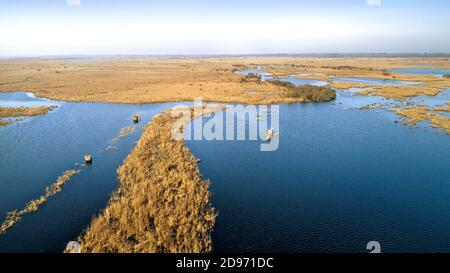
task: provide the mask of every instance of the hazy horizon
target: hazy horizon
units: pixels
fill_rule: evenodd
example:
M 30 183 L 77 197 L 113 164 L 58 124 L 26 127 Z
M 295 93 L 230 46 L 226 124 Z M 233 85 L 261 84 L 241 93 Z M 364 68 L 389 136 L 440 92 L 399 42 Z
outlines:
M 41 1 L 8 0 L 0 2 L 0 57 L 88 55 L 243 55 L 304 54 L 450 54 L 450 48 L 450 1 L 362 0 L 333 1 L 329 0 L 309 1 L 282 0 L 278 1 L 220 1 L 210 2 L 202 0 L 190 1 L 137 1 L 101 0 L 97 1 L 79 0 L 45 0 Z

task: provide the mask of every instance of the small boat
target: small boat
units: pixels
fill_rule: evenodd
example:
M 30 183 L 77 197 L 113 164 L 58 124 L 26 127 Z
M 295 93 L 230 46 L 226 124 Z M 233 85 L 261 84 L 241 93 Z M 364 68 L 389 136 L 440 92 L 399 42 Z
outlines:
M 140 115 L 139 114 L 135 114 L 133 117 L 133 119 L 134 123 L 138 123 L 140 119 Z
M 85 163 L 88 164 L 92 164 L 92 161 L 93 159 L 91 154 L 86 154 L 84 157 Z

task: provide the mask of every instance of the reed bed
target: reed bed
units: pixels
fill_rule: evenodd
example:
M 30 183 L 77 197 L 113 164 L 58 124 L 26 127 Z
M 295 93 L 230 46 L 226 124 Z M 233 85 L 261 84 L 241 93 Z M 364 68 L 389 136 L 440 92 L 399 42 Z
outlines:
M 438 128 L 443 129 L 446 133 L 450 135 L 450 118 L 445 116 L 434 113 L 430 109 L 426 107 L 422 107 L 418 106 L 419 107 L 413 107 L 398 109 L 394 109 L 393 112 L 404 117 L 410 127 L 411 127 L 422 121 L 428 120 L 433 128 Z
M 215 222 L 216 212 L 210 203 L 209 182 L 202 180 L 197 164 L 197 160 L 184 144 L 183 140 L 175 140 L 172 136 L 172 127 L 180 119 L 172 116 L 172 112 L 169 110 L 156 116 L 146 127 L 134 150 L 129 154 L 117 171 L 120 184 L 118 190 L 113 193 L 105 209 L 92 220 L 88 228 L 78 237 L 81 247 L 81 252 L 106 252 L 133 253 L 137 252 L 156 253 L 195 253 L 210 252 L 212 248 L 211 232 Z M 201 115 L 223 109 L 223 107 L 201 107 Z M 187 122 L 196 117 L 191 107 L 191 117 L 182 122 Z
M 29 116 L 35 116 L 42 115 L 46 114 L 54 108 L 53 106 L 48 107 L 46 106 L 42 106 L 40 107 L 23 107 L 11 108 L 13 107 L 0 108 L 0 117 L 10 117 Z
M 0 119 L 0 126 L 4 126 L 9 124 L 10 122 L 8 120 Z

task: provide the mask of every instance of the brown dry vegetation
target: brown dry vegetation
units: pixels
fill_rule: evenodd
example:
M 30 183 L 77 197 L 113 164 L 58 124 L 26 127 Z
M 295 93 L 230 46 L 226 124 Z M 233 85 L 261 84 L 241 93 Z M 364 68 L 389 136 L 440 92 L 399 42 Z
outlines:
M 82 252 L 171 252 L 209 252 L 212 248 L 210 233 L 215 222 L 216 213 L 210 202 L 209 182 L 202 180 L 197 164 L 197 160 L 189 151 L 182 140 L 174 140 L 171 134 L 172 126 L 178 119 L 171 116 L 171 109 L 154 117 L 146 128 L 136 146 L 118 170 L 118 176 L 120 183 L 118 190 L 114 192 L 107 206 L 102 213 L 92 220 L 91 224 L 78 238 Z M 205 110 L 204 114 L 223 108 L 212 107 Z
M 297 86 L 292 83 L 284 81 L 276 80 L 270 80 L 269 82 L 275 85 L 284 87 L 286 90 L 284 94 L 285 98 L 290 98 L 299 99 L 303 102 L 319 102 L 330 101 L 336 98 L 336 91 L 331 88 L 327 86 L 315 86 L 307 84 L 305 85 Z
M 47 114 L 50 111 L 54 109 L 54 107 L 53 106 L 49 107 L 41 106 L 43 107 L 24 107 L 12 108 L 6 107 L 8 108 L 1 108 L 0 106 L 0 118 L 10 117 L 31 116 L 35 116 Z M 0 126 L 4 126 L 10 123 L 11 123 L 11 121 L 0 119 Z
M 136 103 L 178 101 L 192 101 L 194 97 L 200 96 L 206 101 L 238 102 L 260 104 L 302 101 L 282 96 L 286 89 L 263 82 L 242 80 L 242 75 L 232 74 L 234 69 L 254 68 L 259 65 L 276 76 L 283 76 L 292 73 L 321 73 L 325 75 L 301 76 L 305 78 L 328 80 L 332 77 L 371 77 L 418 81 L 435 93 L 446 87 L 450 87 L 450 79 L 427 76 L 408 75 L 395 73 L 386 73 L 386 69 L 413 67 L 418 64 L 427 63 L 436 68 L 450 68 L 447 58 L 390 58 L 362 57 L 328 58 L 310 57 L 246 57 L 172 58 L 139 58 L 67 59 L 8 59 L 0 60 L 0 91 L 8 91 L 25 90 L 33 92 L 39 96 L 57 100 L 74 101 L 98 101 L 122 103 Z M 404 89 L 388 90 L 379 86 L 380 95 L 404 97 Z M 418 87 L 413 93 L 423 92 Z M 346 87 L 356 86 L 347 84 Z M 412 94 L 409 90 L 407 96 Z
M 280 95 L 283 89 L 267 83 L 253 82 L 241 82 L 242 75 L 232 74 L 233 64 L 240 59 L 213 59 L 205 58 L 187 59 L 183 58 L 173 59 L 154 59 L 150 58 L 134 59 L 115 59 L 89 60 L 85 62 L 76 62 L 69 60 L 0 60 L 0 72 L 1 78 L 0 91 L 8 91 L 25 90 L 33 92 L 38 96 L 56 100 L 73 101 L 97 101 L 121 103 L 143 103 L 177 101 L 191 101 L 196 97 L 201 97 L 205 101 L 241 102 L 245 103 L 264 104 L 279 102 L 284 102 L 284 98 Z
M 434 113 L 432 113 L 430 109 L 426 107 L 409 107 L 411 108 L 393 109 L 393 113 L 394 112 L 406 118 L 409 126 L 413 126 L 419 122 L 426 120 L 430 121 L 431 126 L 435 128 L 440 128 L 446 131 L 447 134 L 450 134 L 450 118 Z
M 10 123 L 9 121 L 0 119 L 0 126 L 4 126 Z
M 45 189 L 45 193 L 41 195 L 38 199 L 33 200 L 27 203 L 23 209 L 19 211 L 15 210 L 7 213 L 5 220 L 1 223 L 0 230 L 0 235 L 6 232 L 10 228 L 17 224 L 21 220 L 23 216 L 34 212 L 38 210 L 40 206 L 47 202 L 50 197 L 55 195 L 60 192 L 65 183 L 70 180 L 72 176 L 80 172 L 80 170 L 66 170 L 62 175 L 57 178 L 56 182 L 49 186 Z
M 28 116 L 35 116 L 42 115 L 46 114 L 54 108 L 55 107 L 47 107 L 43 106 L 41 107 L 28 107 L 8 108 L 10 107 L 4 108 L 0 108 L 0 117 L 9 117 Z
M 380 97 L 399 99 L 403 98 L 414 97 L 421 94 L 429 96 L 436 96 L 443 88 L 434 87 L 428 86 L 374 86 L 366 85 L 363 88 L 367 88 L 356 93 L 360 95 L 369 95 L 382 96 Z M 333 86 L 339 86 L 333 83 Z M 351 85 L 349 86 L 356 87 L 355 85 Z M 346 87 L 342 89 L 347 89 Z
M 448 101 L 446 106 L 435 107 L 434 109 L 435 111 L 446 112 L 450 112 L 450 101 L 449 103 Z

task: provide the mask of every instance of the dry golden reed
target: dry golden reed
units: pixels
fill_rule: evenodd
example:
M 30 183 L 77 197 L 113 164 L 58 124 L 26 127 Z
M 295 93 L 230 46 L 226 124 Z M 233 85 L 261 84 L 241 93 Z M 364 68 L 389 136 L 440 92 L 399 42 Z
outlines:
M 106 208 L 96 217 L 92 221 L 90 225 L 78 238 L 81 246 L 81 252 L 113 252 L 128 253 L 139 252 L 162 253 L 193 253 L 210 252 L 213 248 L 210 234 L 215 223 L 216 213 L 210 202 L 209 182 L 202 180 L 197 164 L 197 160 L 190 152 L 182 140 L 176 140 L 172 137 L 171 130 L 177 118 L 171 116 L 171 109 L 161 114 L 156 115 L 147 126 L 136 146 L 124 161 L 122 166 L 117 171 L 120 185 L 117 191 L 113 193 Z M 214 108 L 208 107 L 203 113 L 217 111 L 223 107 Z
M 393 112 L 406 118 L 408 125 L 411 127 L 424 120 L 428 120 L 433 128 L 438 128 L 443 129 L 446 133 L 450 135 L 450 117 L 448 117 L 434 113 L 426 107 L 408 107 L 410 108 L 394 109 L 393 108 Z
M 8 120 L 6 120 L 0 119 L 0 126 L 4 126 L 10 123 Z
M 42 107 L 28 107 L 8 108 L 10 107 L 4 108 L 0 108 L 0 117 L 9 117 L 28 116 L 32 116 L 43 115 L 48 113 L 48 111 L 50 111 L 55 107 L 40 106 Z

